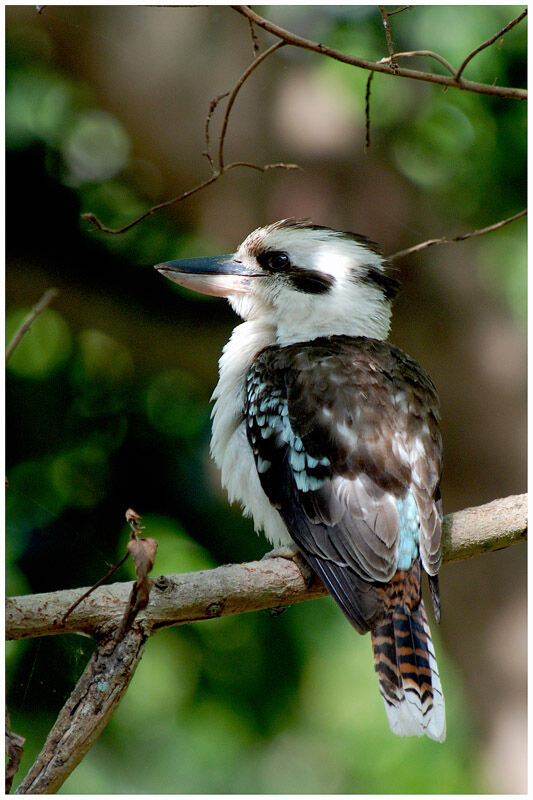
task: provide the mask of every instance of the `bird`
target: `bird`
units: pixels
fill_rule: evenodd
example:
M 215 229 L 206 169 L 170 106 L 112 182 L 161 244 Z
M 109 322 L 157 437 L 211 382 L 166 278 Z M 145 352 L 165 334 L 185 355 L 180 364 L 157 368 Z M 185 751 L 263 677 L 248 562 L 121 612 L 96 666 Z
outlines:
M 252 231 L 233 254 L 157 263 L 158 272 L 181 286 L 209 295 L 225 297 L 243 322 L 234 328 L 219 360 L 219 379 L 213 394 L 211 452 L 231 502 L 240 502 L 244 515 L 253 518 L 254 527 L 287 557 L 300 557 L 312 576 L 317 575 L 353 627 L 361 634 L 370 631 L 376 672 L 390 728 L 397 736 L 426 736 L 441 743 L 446 737 L 445 704 L 430 630 L 421 592 L 422 572 L 427 574 L 435 620 L 440 621 L 439 569 L 441 564 L 442 502 L 440 492 L 442 453 L 439 401 L 435 386 L 420 365 L 388 340 L 393 301 L 400 287 L 380 247 L 365 236 L 322 226 L 305 219 L 288 218 Z

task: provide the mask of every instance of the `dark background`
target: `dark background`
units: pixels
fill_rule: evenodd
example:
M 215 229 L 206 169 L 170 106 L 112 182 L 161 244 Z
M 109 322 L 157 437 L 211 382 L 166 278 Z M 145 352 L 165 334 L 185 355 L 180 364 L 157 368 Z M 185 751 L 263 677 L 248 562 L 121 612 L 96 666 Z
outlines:
M 525 104 L 376 74 L 371 99 L 371 148 L 364 154 L 366 72 L 287 47 L 262 63 L 238 96 L 228 127 L 226 160 L 299 163 L 304 171 L 235 169 L 189 200 L 153 215 L 122 236 L 95 233 L 79 214 L 94 211 L 110 227 L 121 226 L 149 207 L 193 187 L 209 175 L 203 131 L 211 98 L 230 89 L 254 57 L 247 22 L 228 7 L 58 7 L 8 6 L 6 10 L 7 340 L 46 288 L 56 286 L 60 297 L 37 320 L 9 363 L 6 387 L 8 593 L 17 594 L 89 585 L 121 557 L 125 543 L 124 511 L 131 505 L 143 516 L 147 534 L 160 542 L 154 574 L 186 571 L 259 557 L 268 547 L 234 506 L 229 509 L 208 455 L 210 394 L 216 382 L 219 353 L 236 320 L 225 303 L 190 295 L 160 278 L 151 265 L 172 258 L 232 251 L 254 227 L 288 216 L 305 216 L 320 224 L 357 231 L 381 242 L 387 255 L 428 238 L 464 233 L 513 215 L 525 206 Z M 249 614 L 162 632 L 153 638 L 118 713 L 63 789 L 70 793 L 310 793 L 525 792 L 526 726 L 525 547 L 521 546 L 442 568 L 443 624 L 432 625 L 447 704 L 449 736 L 444 745 L 390 735 L 373 670 L 370 641 L 356 636 L 329 599 L 303 604 L 279 616 Z M 525 490 L 525 221 L 521 220 L 482 238 L 433 248 L 396 263 L 404 287 L 396 304 L 391 338 L 427 368 L 440 392 L 445 449 L 444 504 L 446 513 Z M 8 699 L 14 730 L 27 737 L 22 776 L 85 664 L 93 643 L 81 636 L 63 636 L 8 645 Z M 469 52 L 523 10 L 513 6 L 418 6 L 390 18 L 396 50 L 433 49 L 457 66 Z M 264 10 L 272 20 L 307 37 L 373 60 L 388 55 L 380 15 L 375 6 L 279 6 Z M 525 22 L 471 61 L 465 78 L 508 86 L 525 86 Z M 434 60 L 408 59 L 412 68 L 443 71 Z M 211 120 L 214 153 L 223 106 Z M 131 579 L 132 567 L 124 567 L 117 579 Z M 259 32 L 262 47 L 274 40 Z

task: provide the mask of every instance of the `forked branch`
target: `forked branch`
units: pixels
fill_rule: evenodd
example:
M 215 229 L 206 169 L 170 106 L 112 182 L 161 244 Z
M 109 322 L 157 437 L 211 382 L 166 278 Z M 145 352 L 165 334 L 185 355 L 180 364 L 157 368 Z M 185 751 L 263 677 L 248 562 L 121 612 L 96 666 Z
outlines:
M 169 626 L 262 609 L 282 607 L 327 594 L 318 579 L 310 588 L 295 562 L 275 557 L 245 564 L 236 564 L 184 575 L 162 576 L 154 582 L 148 606 L 139 614 L 132 628 L 123 633 L 121 621 L 130 593 L 131 583 L 117 584 L 96 589 L 89 603 L 84 601 L 62 622 L 66 609 L 72 605 L 72 596 L 83 590 L 75 590 L 7 599 L 7 637 L 13 639 L 77 631 L 87 633 L 97 638 L 99 645 L 70 697 L 61 711 L 36 761 L 18 788 L 17 793 L 48 793 L 57 791 L 91 747 L 122 699 L 142 656 L 146 639 L 159 630 Z M 505 547 L 525 539 L 527 527 L 527 496 L 521 495 L 501 499 L 477 508 L 467 509 L 445 517 L 443 528 L 443 556 L 445 561 L 458 560 Z
M 405 6 L 390 12 L 383 6 L 379 6 L 384 26 L 389 55 L 377 62 L 372 62 L 306 39 L 273 23 L 246 6 L 230 6 L 247 19 L 255 58 L 239 79 L 230 93 L 221 94 L 211 101 L 205 124 L 206 148 L 204 152 L 211 169 L 211 175 L 204 181 L 177 196 L 153 206 L 128 223 L 118 228 L 107 227 L 93 212 L 84 213 L 81 217 L 94 225 L 94 229 L 110 234 L 123 234 L 154 213 L 184 201 L 217 181 L 226 173 L 234 168 L 243 167 L 263 171 L 280 168 L 285 169 L 299 169 L 297 164 L 276 163 L 263 165 L 241 160 L 225 165 L 224 149 L 229 119 L 236 98 L 244 83 L 260 64 L 273 53 L 285 45 L 306 49 L 319 54 L 369 71 L 370 77 L 375 72 L 379 72 L 484 94 L 517 99 L 527 99 L 527 91 L 523 89 L 478 83 L 462 79 L 462 72 L 473 57 L 499 39 L 521 21 L 527 15 L 527 9 L 488 40 L 480 45 L 465 58 L 457 71 L 444 57 L 427 49 L 394 54 L 392 36 L 389 19 L 393 16 L 412 7 Z M 451 74 L 442 75 L 401 68 L 395 59 L 413 56 L 428 56 L 440 62 Z M 210 151 L 210 125 L 217 105 L 229 95 L 218 140 L 218 155 L 216 162 Z M 278 37 L 276 43 L 260 54 L 254 25 Z M 370 80 L 369 76 L 366 94 L 366 128 L 365 149 L 368 150 L 370 139 L 370 123 L 369 112 Z M 442 239 L 433 242 L 455 241 Z
M 312 41 L 285 29 L 258 14 L 248 6 L 232 6 L 233 9 L 257 25 L 293 47 L 299 47 L 346 64 L 375 72 L 382 72 L 402 78 L 439 84 L 448 88 L 461 89 L 465 91 L 521 100 L 527 100 L 527 90 L 510 87 L 464 80 L 461 76 L 462 71 L 470 59 L 517 24 L 526 15 L 527 10 L 514 20 L 501 31 L 470 54 L 457 71 L 452 75 L 437 75 L 431 72 L 422 72 L 418 70 L 406 69 L 394 63 L 394 55 L 380 61 L 372 61 L 345 53 L 332 47 Z
M 389 52 L 389 57 L 377 62 L 372 62 L 300 36 L 279 26 L 257 13 L 247 6 L 232 6 L 233 9 L 264 30 L 272 34 L 282 41 L 295 47 L 305 49 L 347 64 L 371 71 L 438 84 L 447 87 L 489 95 L 523 100 L 527 99 L 527 90 L 513 87 L 502 87 L 492 84 L 485 84 L 462 79 L 462 73 L 465 66 L 476 54 L 496 40 L 522 20 L 527 13 L 527 9 L 493 37 L 467 56 L 460 68 L 450 76 L 441 75 L 403 68 L 395 63 L 395 55 Z M 390 13 L 384 18 L 385 30 L 390 33 L 388 19 Z M 392 40 L 387 35 L 387 41 L 390 49 Z M 439 55 L 439 60 L 444 61 Z
M 299 165 L 282 163 L 260 165 L 252 162 L 238 161 L 225 165 L 224 160 L 224 148 L 229 120 L 234 103 L 239 92 L 246 81 L 263 61 L 283 46 L 285 42 L 277 42 L 255 58 L 236 83 L 231 92 L 219 95 L 211 101 L 205 124 L 205 133 L 206 149 L 203 154 L 207 157 L 211 170 L 211 176 L 201 183 L 177 196 L 153 206 L 128 223 L 118 228 L 111 228 L 104 225 L 95 214 L 90 212 L 82 214 L 82 218 L 90 222 L 96 227 L 92 230 L 97 230 L 110 234 L 122 234 L 129 230 L 146 218 L 160 210 L 177 204 L 205 189 L 218 180 L 226 173 L 235 168 L 244 167 L 262 171 L 281 168 L 289 170 L 300 169 Z M 218 140 L 218 156 L 216 165 L 210 151 L 210 126 L 213 114 L 220 102 L 229 95 Z

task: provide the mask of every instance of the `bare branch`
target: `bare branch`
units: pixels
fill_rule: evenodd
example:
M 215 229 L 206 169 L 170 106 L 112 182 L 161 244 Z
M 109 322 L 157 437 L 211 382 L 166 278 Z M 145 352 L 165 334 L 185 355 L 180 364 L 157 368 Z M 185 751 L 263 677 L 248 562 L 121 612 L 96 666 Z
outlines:
M 253 54 L 254 58 L 258 56 L 260 48 L 259 41 L 252 21 L 248 20 L 250 32 L 252 43 Z
M 283 558 L 270 558 L 261 561 L 223 566 L 214 569 L 179 575 L 161 576 L 155 579 L 148 606 L 138 616 L 135 628 L 140 627 L 146 636 L 164 627 L 252 611 L 283 606 L 326 595 L 326 589 L 317 581 L 309 588 L 299 569 L 293 562 Z M 6 598 L 6 638 L 14 640 L 30 637 L 81 631 L 94 637 L 111 637 L 121 622 L 133 582 L 126 582 L 100 587 L 68 617 L 64 625 L 59 621 L 82 589 Z M 505 547 L 525 539 L 527 527 L 527 494 L 497 500 L 483 506 L 450 514 L 445 517 L 443 529 L 443 547 L 444 561 L 453 561 Z
M 162 576 L 155 581 L 149 604 L 122 638 L 117 639 L 116 631 L 121 619 L 116 612 L 119 604 L 123 609 L 131 584 L 116 584 L 96 590 L 83 611 L 68 617 L 69 630 L 99 636 L 100 644 L 58 717 L 36 761 L 18 788 L 17 793 L 55 793 L 79 763 L 102 731 L 123 697 L 142 656 L 146 639 L 158 630 L 172 625 L 267 608 L 277 608 L 327 594 L 324 586 L 316 579 L 311 588 L 295 562 L 286 558 L 273 557 L 246 564 L 223 566 L 216 569 L 176 576 Z M 525 538 L 527 527 L 527 495 L 503 498 L 477 508 L 469 509 L 445 516 L 443 528 L 443 556 L 445 561 L 454 561 L 508 546 Z M 70 604 L 72 591 L 7 599 L 6 633 L 12 639 L 63 632 L 68 628 L 57 624 L 66 603 Z
M 119 704 L 127 689 L 144 651 L 145 637 L 138 629 L 128 631 L 121 641 L 112 640 L 102 643 L 93 655 L 70 697 L 60 712 L 37 759 L 17 790 L 18 794 L 34 794 L 55 793 L 81 761 L 102 731 Z
M 214 161 L 210 153 L 210 139 L 209 130 L 211 119 L 216 108 L 220 101 L 229 95 L 228 91 L 217 96 L 211 101 L 205 124 L 205 137 L 206 149 L 202 155 L 206 155 L 213 173 L 215 172 Z
M 489 46 L 524 18 L 527 13 L 527 8 L 524 12 L 506 26 L 494 36 L 486 42 L 481 45 L 466 57 L 457 72 L 452 65 L 443 57 L 439 54 L 429 50 L 421 50 L 397 53 L 390 53 L 389 57 L 382 58 L 379 63 L 393 63 L 393 60 L 401 57 L 413 57 L 417 56 L 426 57 L 430 57 L 441 63 L 454 77 L 456 81 L 459 81 L 466 66 L 473 57 L 482 50 Z M 396 12 L 387 12 L 389 17 Z
M 371 85 L 372 80 L 374 76 L 374 72 L 370 72 L 367 79 L 365 94 L 365 144 L 364 149 L 365 153 L 369 151 L 370 145 L 370 107 Z
M 454 562 L 504 548 L 527 537 L 527 515 L 528 511 L 527 494 L 511 496 L 493 501 L 482 506 L 470 508 L 445 516 L 443 524 L 443 562 Z
M 300 165 L 291 163 L 275 163 L 264 165 L 259 165 L 254 163 L 241 161 L 239 162 L 234 162 L 226 166 L 224 171 L 226 172 L 236 167 L 245 167 L 257 170 L 263 172 L 274 169 L 299 170 L 303 171 L 303 169 Z
M 463 241 L 486 234 L 503 227 L 512 222 L 527 215 L 527 208 L 520 212 L 506 219 L 500 221 L 492 225 L 464 234 L 458 235 L 454 237 L 443 237 L 436 239 L 431 239 L 395 253 L 386 257 L 388 261 L 392 261 L 422 250 L 432 246 Z
M 527 7 L 521 14 L 510 22 L 496 34 L 473 50 L 463 61 L 458 70 L 455 77 L 457 81 L 459 81 L 464 70 L 467 65 L 473 57 L 496 41 L 521 21 L 527 14 Z
M 395 60 L 393 41 L 389 23 L 389 15 L 385 7 L 386 6 L 379 5 L 378 7 L 381 15 L 384 29 L 389 56 L 388 60 L 395 74 L 398 72 L 398 66 Z
M 154 206 L 149 209 L 130 222 L 120 228 L 114 229 L 108 227 L 103 224 L 94 213 L 90 212 L 81 215 L 82 218 L 90 222 L 96 226 L 93 230 L 98 230 L 110 234 L 121 234 L 127 231 L 152 214 L 162 209 L 178 203 L 197 193 L 216 181 L 220 177 L 220 173 L 215 173 L 209 178 L 178 196 Z
M 266 58 L 285 44 L 284 42 L 277 42 L 256 58 L 239 79 L 235 85 L 232 91 L 227 104 L 219 140 L 218 164 L 221 174 L 224 170 L 224 166 L 223 151 L 229 116 L 238 93 L 247 79 L 255 70 Z
M 409 10 L 413 8 L 413 5 L 407 5 L 397 9 L 388 12 L 388 16 L 390 17 L 396 14 L 402 13 L 404 11 Z
M 54 287 L 46 291 L 15 333 L 12 338 L 6 350 L 6 364 L 25 334 L 30 329 L 32 324 L 39 314 L 52 303 L 54 299 L 58 296 L 58 292 Z
M 277 42 L 256 58 L 239 79 L 230 93 L 222 94 L 212 100 L 210 106 L 206 120 L 205 131 L 206 149 L 203 154 L 207 157 L 212 171 L 210 178 L 178 196 L 171 199 L 155 205 L 124 226 L 115 229 L 105 226 L 93 212 L 83 213 L 81 217 L 95 225 L 95 229 L 110 234 L 121 234 L 127 231 L 155 212 L 183 201 L 215 182 L 226 172 L 236 167 L 244 167 L 264 171 L 275 168 L 292 169 L 299 169 L 298 165 L 281 163 L 262 165 L 241 161 L 225 166 L 223 154 L 227 128 L 231 111 L 238 93 L 247 79 L 266 58 L 284 45 L 284 42 Z M 212 116 L 218 104 L 226 95 L 230 94 L 224 115 L 218 146 L 218 169 L 215 169 L 214 161 L 210 153 L 210 145 L 209 128 Z
M 434 52 L 429 50 L 420 50 L 416 51 L 412 51 L 397 53 L 394 54 L 394 58 L 419 56 L 424 57 L 431 57 L 438 61 L 453 75 L 455 75 L 455 71 L 453 67 L 445 58 Z M 380 60 L 380 63 L 385 63 L 391 60 L 390 57 L 386 57 Z
M 218 158 L 218 172 L 214 166 L 214 161 L 210 153 L 209 128 L 212 115 L 223 94 L 212 101 L 206 120 L 206 149 L 203 154 L 207 157 L 212 171 L 210 178 L 178 196 L 153 206 L 130 222 L 119 228 L 109 228 L 92 212 L 82 214 L 82 218 L 94 224 L 93 231 L 97 230 L 110 234 L 123 234 L 152 214 L 183 201 L 215 182 L 230 168 L 240 166 L 264 171 L 273 168 L 295 169 L 296 165 L 282 163 L 264 166 L 242 161 L 235 162 L 225 168 L 223 152 L 229 116 L 238 92 L 248 77 L 265 58 L 284 44 L 300 47 L 366 70 L 435 83 L 441 85 L 484 94 L 517 99 L 527 99 L 527 90 L 478 83 L 460 79 L 467 60 L 461 66 L 457 74 L 449 63 L 441 56 L 431 51 L 415 51 L 411 53 L 393 54 L 388 18 L 394 14 L 411 7 L 407 6 L 391 12 L 380 6 L 385 28 L 390 55 L 378 62 L 371 62 L 308 40 L 282 28 L 262 17 L 247 6 L 230 6 L 234 10 L 247 18 L 251 32 L 254 24 L 278 37 L 279 41 L 255 59 L 238 81 L 231 93 L 226 109 L 219 139 Z M 451 76 L 442 75 L 401 68 L 393 60 L 401 55 L 426 55 L 436 59 L 451 72 Z M 523 18 L 526 11 L 497 34 L 496 39 Z M 469 56 L 468 60 L 493 41 L 489 40 Z M 253 31 L 254 54 L 257 40 Z
M 314 42 L 291 32 L 275 24 L 261 16 L 247 6 L 232 6 L 230 7 L 268 32 L 274 35 L 288 44 L 311 51 L 342 62 L 368 70 L 375 71 L 406 78 L 434 83 L 444 86 L 482 94 L 523 100 L 527 99 L 527 90 L 513 87 L 500 87 L 493 85 L 463 80 L 458 82 L 455 77 L 424 72 L 398 67 L 396 73 L 388 63 L 372 62 L 329 47 L 320 43 Z
M 124 563 L 129 556 L 129 552 L 126 552 L 122 559 L 115 565 L 110 568 L 106 574 L 72 603 L 63 616 L 61 620 L 61 624 L 64 625 L 67 619 L 79 604 L 88 597 L 100 586 L 114 574 Z

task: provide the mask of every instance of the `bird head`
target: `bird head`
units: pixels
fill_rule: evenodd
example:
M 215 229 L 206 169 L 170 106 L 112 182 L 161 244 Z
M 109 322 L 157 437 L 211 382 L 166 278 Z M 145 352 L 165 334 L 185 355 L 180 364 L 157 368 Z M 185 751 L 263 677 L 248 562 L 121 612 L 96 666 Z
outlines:
M 236 312 L 245 320 L 258 319 L 274 328 L 276 341 L 282 345 L 337 334 L 386 338 L 390 326 L 391 306 L 399 283 L 386 273 L 387 265 L 377 245 L 364 237 L 311 224 L 307 221 L 286 219 L 252 231 L 233 254 L 168 262 L 156 265 L 157 270 L 176 283 L 202 293 L 226 297 Z

